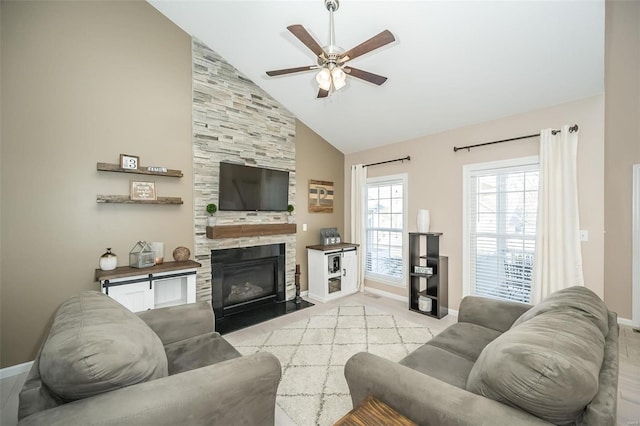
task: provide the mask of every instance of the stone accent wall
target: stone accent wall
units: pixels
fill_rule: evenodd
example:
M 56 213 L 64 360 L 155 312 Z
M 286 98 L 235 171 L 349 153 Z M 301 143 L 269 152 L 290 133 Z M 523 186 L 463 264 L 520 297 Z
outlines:
M 216 249 L 243 247 L 285 242 L 286 247 L 286 300 L 295 297 L 294 275 L 295 271 L 296 234 L 248 238 L 226 239 L 206 239 L 206 205 L 213 202 L 218 205 L 219 162 L 225 161 L 234 163 L 289 171 L 289 202 L 294 205 L 296 188 L 295 167 L 295 117 L 265 92 L 230 65 L 223 58 L 200 41 L 192 39 L 193 78 L 193 145 L 195 252 L 195 259 L 203 265 L 197 272 L 196 300 L 201 301 L 211 301 L 211 272 L 210 251 Z M 217 211 L 217 225 L 261 223 L 287 223 L 287 212 L 225 212 Z

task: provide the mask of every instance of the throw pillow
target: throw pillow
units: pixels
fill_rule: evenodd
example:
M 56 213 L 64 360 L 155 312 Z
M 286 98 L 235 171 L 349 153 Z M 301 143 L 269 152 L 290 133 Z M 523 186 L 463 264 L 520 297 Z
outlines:
M 603 301 L 591 290 L 582 286 L 575 286 L 560 290 L 550 295 L 541 302 L 523 314 L 513 323 L 512 328 L 540 314 L 551 311 L 563 310 L 569 312 L 582 316 L 590 321 L 598 327 L 606 339 L 609 331 L 608 322 L 608 309 Z
M 561 425 L 572 423 L 580 414 L 597 393 L 599 373 L 604 355 L 604 338 L 600 330 L 589 320 L 566 312 L 545 312 L 507 331 L 485 347 L 471 371 L 467 381 L 467 390 L 521 409 L 552 423 Z
M 162 343 L 158 337 L 141 319 L 114 300 L 98 292 L 90 291 L 73 297 L 66 301 L 58 308 L 49 334 L 42 348 L 39 365 L 42 380 L 52 392 L 64 400 L 71 401 L 92 396 L 127 386 L 167 376 L 167 360 Z

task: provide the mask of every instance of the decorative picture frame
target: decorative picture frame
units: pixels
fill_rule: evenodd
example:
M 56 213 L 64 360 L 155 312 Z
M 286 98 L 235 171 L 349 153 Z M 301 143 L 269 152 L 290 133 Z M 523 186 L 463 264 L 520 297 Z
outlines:
M 131 170 L 137 170 L 139 167 L 140 160 L 139 156 L 137 156 L 126 154 L 120 154 L 119 165 L 120 169 Z
M 313 213 L 317 212 L 324 213 L 333 213 L 334 183 L 329 181 L 311 180 L 309 180 L 308 205 L 308 212 Z
M 135 181 L 131 180 L 130 183 L 130 199 L 136 201 L 157 200 L 157 196 L 156 191 L 155 182 L 151 181 Z

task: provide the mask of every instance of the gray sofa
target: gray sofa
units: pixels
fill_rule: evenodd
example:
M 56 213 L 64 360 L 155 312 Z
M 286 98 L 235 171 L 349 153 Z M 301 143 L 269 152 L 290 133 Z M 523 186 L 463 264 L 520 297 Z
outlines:
M 19 425 L 240 425 L 274 425 L 276 391 L 281 375 L 280 362 L 270 353 L 259 353 L 244 357 L 214 330 L 214 316 L 209 303 L 198 303 L 164 308 L 133 314 L 117 302 L 98 292 L 85 292 L 66 301 L 57 310 L 50 330 L 38 354 L 19 396 Z
M 553 294 L 536 306 L 476 297 L 467 297 L 462 300 L 457 322 L 397 363 L 366 353 L 358 353 L 348 360 L 344 370 L 355 408 L 369 395 L 376 397 L 419 424 L 438 425 L 532 425 L 564 424 L 615 426 L 618 371 L 618 327 L 616 314 L 608 311 L 601 299 L 586 287 L 572 287 Z

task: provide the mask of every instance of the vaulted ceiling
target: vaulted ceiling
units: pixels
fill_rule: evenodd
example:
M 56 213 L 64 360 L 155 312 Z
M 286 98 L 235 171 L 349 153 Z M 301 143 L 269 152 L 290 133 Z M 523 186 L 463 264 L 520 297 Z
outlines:
M 329 44 L 329 14 L 322 0 L 274 1 L 214 1 L 150 0 L 152 5 L 192 36 L 204 42 L 326 140 L 344 153 L 350 153 L 604 93 L 604 1 L 372 1 L 342 0 L 335 15 L 335 44 L 347 50 L 388 28 L 394 34 L 396 41 L 348 63 L 354 67 L 388 77 L 388 81 L 380 87 L 349 76 L 346 87 L 324 99 L 317 99 L 318 86 L 313 71 L 274 77 L 267 77 L 265 71 L 316 64 L 316 56 L 285 28 L 291 24 L 302 24 L 321 46 Z

